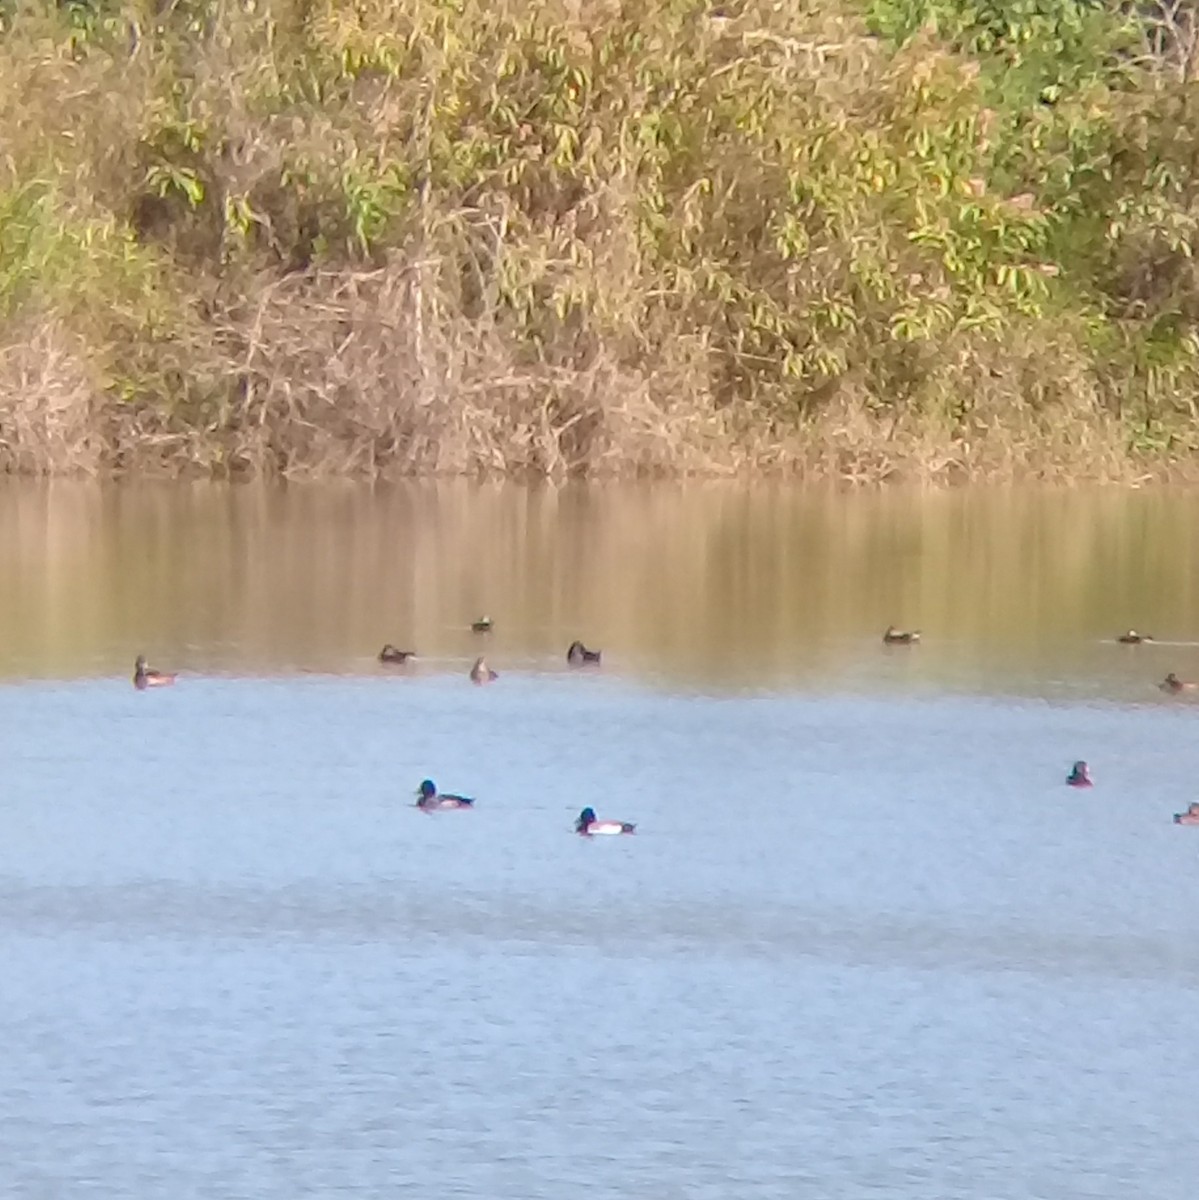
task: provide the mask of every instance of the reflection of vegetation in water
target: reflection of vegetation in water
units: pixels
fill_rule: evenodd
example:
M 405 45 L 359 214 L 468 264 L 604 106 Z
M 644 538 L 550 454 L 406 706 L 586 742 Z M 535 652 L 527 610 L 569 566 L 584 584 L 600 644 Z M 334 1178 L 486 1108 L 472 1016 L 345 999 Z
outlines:
M 1169 668 L 1194 677 L 1195 648 L 1120 647 L 1112 639 L 1132 625 L 1167 642 L 1199 642 L 1199 549 L 1191 498 L 1169 491 L 864 491 L 840 495 L 722 483 L 699 486 L 583 485 L 559 489 L 451 484 L 273 489 L 200 485 L 185 488 L 10 485 L 0 490 L 0 626 L 10 631 L 0 651 L 0 673 L 127 676 L 130 657 L 141 649 L 174 668 L 253 673 L 306 668 L 398 678 L 376 662 L 380 644 L 401 639 L 420 656 L 402 678 L 441 673 L 459 683 L 481 650 L 505 680 L 531 666 L 565 672 L 565 648 L 577 637 L 604 648 L 601 672 L 761 684 L 815 679 L 844 683 L 853 669 L 936 680 L 948 670 L 975 671 L 983 687 L 1026 674 L 1073 679 L 1090 653 L 1152 689 Z M 923 629 L 921 645 L 889 652 L 880 639 L 891 622 Z M 496 620 L 484 648 L 468 624 L 485 603 Z
M 1041 473 L 1123 476 L 1181 461 L 1194 449 L 1197 364 L 1193 136 L 1195 25 L 1185 5 L 1062 0 L 872 0 L 786 4 L 673 0 L 657 5 L 409 0 L 187 0 L 167 6 L 97 3 L 0 6 L 0 111 L 7 160 L 0 164 L 0 306 L 8 343 L 0 363 L 0 463 L 14 470 L 56 470 L 160 462 L 215 471 L 644 468 L 780 463 L 853 478 Z

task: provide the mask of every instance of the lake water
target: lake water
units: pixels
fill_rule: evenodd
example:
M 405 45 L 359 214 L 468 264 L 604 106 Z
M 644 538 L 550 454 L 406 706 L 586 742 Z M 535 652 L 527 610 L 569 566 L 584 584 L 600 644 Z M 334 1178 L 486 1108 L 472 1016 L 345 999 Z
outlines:
M 692 1200 L 1193 1200 L 1199 1181 L 1194 1105 L 1199 1089 L 1199 830 L 1173 826 L 1170 815 L 1199 795 L 1199 702 L 1154 688 L 1167 670 L 1199 678 L 1199 496 L 1165 492 L 826 494 L 726 486 L 533 489 L 447 485 L 289 489 L 57 485 L 0 487 L 0 1192 L 6 1199 L 359 1197 Z M 421 777 L 479 797 L 476 812 L 426 815 L 411 807 Z M 578 839 L 571 820 L 584 805 L 639 825 L 633 838 Z M 176 688 L 138 694 L 128 678 L 136 652 L 182 675 Z M 604 649 L 601 671 L 568 671 L 563 651 L 574 636 Z M 420 662 L 397 671 L 374 661 L 384 640 L 417 649 Z M 1097 787 L 1077 793 L 1062 778 L 1075 757 L 1090 760 Z M 923 628 L 921 646 L 883 647 L 888 622 Z M 482 651 L 501 680 L 475 689 L 465 671 Z M 1126 648 L 1111 639 L 1132 624 L 1163 642 Z M 485 611 L 493 633 L 467 629 Z

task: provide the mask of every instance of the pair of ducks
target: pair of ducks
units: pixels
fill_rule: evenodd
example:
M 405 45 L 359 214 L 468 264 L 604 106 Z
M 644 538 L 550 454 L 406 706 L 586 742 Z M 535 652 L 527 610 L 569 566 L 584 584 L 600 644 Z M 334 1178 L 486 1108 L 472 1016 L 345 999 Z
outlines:
M 1193 690 L 1197 687 L 1196 683 L 1180 679 L 1175 672 L 1170 671 L 1158 685 L 1161 690 L 1170 694 Z M 1155 638 L 1151 635 L 1142 633 L 1131 628 L 1116 638 L 1117 643 L 1128 645 L 1138 645 L 1155 642 Z
M 1167 693 L 1174 694 L 1184 691 L 1194 690 L 1197 684 L 1180 679 L 1175 672 L 1171 671 L 1166 676 L 1158 685 L 1160 689 Z M 1141 633 L 1134 629 L 1130 629 L 1117 637 L 1116 641 L 1121 644 L 1130 645 L 1138 645 L 1155 642 L 1155 638 L 1151 635 Z
M 909 631 L 897 629 L 894 625 L 889 625 L 883 636 L 883 641 L 888 644 L 912 644 L 920 641 L 921 634 L 920 630 Z M 1154 636 L 1140 633 L 1134 629 L 1130 629 L 1116 638 L 1117 642 L 1123 644 L 1136 645 L 1155 641 Z
M 397 649 L 394 645 L 386 643 L 378 655 L 379 661 L 384 664 L 401 665 L 416 657 L 415 652 Z M 474 662 L 469 673 L 469 677 L 473 683 L 480 684 L 492 682 L 498 679 L 498 674 L 488 667 L 484 657 L 480 656 Z
M 386 643 L 378 656 L 381 663 L 403 664 L 416 656 L 415 652 L 410 650 L 401 650 L 390 643 Z M 492 631 L 493 623 L 489 616 L 485 615 L 474 620 L 470 627 L 473 632 L 480 633 L 486 633 Z
M 572 642 L 567 652 L 567 663 L 572 666 L 598 665 L 601 661 L 601 651 L 587 649 L 581 641 Z M 470 678 L 475 684 L 485 684 L 497 680 L 499 675 L 488 667 L 484 657 L 480 656 L 471 667 Z
M 1175 672 L 1170 671 L 1158 685 L 1161 690 L 1170 694 L 1174 694 L 1185 691 L 1195 690 L 1198 685 L 1193 682 L 1182 680 Z M 1143 633 L 1131 628 L 1116 638 L 1118 644 L 1131 645 L 1138 645 L 1155 642 L 1153 635 Z
M 465 810 L 473 808 L 475 802 L 473 798 L 450 793 L 440 793 L 432 780 L 427 779 L 422 781 L 417 791 L 415 806 L 426 812 Z M 585 807 L 575 821 L 575 833 L 585 836 L 634 834 L 635 824 L 611 820 L 600 820 L 592 807 Z
M 1066 779 L 1067 784 L 1074 787 L 1090 787 L 1094 785 L 1090 776 L 1087 761 L 1079 760 L 1074 763 L 1071 771 Z M 1173 814 L 1174 823 L 1184 825 L 1199 825 L 1199 802 L 1192 802 L 1184 812 Z
M 390 643 L 386 643 L 378 655 L 379 662 L 387 664 L 402 665 L 416 657 L 416 652 L 409 650 L 402 650 Z M 490 632 L 493 626 L 493 622 L 489 616 L 485 615 L 472 622 L 470 627 L 473 632 L 480 633 Z

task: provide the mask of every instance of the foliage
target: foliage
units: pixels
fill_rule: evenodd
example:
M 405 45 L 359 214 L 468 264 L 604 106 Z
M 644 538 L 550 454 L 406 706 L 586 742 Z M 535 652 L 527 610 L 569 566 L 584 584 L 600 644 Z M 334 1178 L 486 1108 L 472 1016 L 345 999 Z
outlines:
M 95 379 L 113 461 L 138 461 L 142 452 L 219 471 L 685 468 L 752 460 L 876 478 L 907 470 L 938 478 L 1015 462 L 1040 471 L 1073 446 L 1115 446 L 1102 471 L 1139 471 L 1146 457 L 1175 464 L 1193 451 L 1199 371 L 1195 99 L 1187 70 L 1164 71 L 1141 52 L 1148 30 L 1136 6 L 1088 0 L 842 0 L 842 4 L 740 0 L 715 14 L 703 0 L 573 2 L 569 0 L 198 0 L 37 4 L 8 0 L 0 18 L 0 116 L 7 139 L 0 167 L 0 317 L 12 332 L 50 321 Z

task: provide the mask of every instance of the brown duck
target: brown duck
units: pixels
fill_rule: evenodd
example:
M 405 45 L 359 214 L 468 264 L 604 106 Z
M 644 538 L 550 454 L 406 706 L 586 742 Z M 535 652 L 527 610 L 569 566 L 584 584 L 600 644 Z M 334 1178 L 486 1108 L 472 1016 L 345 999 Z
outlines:
M 133 684 L 139 690 L 143 690 L 153 687 L 160 687 L 173 685 L 177 677 L 176 673 L 167 673 L 152 669 L 147 666 L 147 661 L 144 655 L 139 655 L 135 662 L 135 669 L 133 677 Z
M 1135 645 L 1154 641 L 1154 638 L 1150 635 L 1140 633 L 1133 629 L 1129 629 L 1118 637 L 1117 641 L 1122 644 Z
M 569 647 L 567 653 L 567 661 L 569 665 L 577 666 L 600 664 L 602 651 L 587 649 L 581 641 L 575 640 Z
M 1181 680 L 1174 672 L 1170 672 L 1158 685 L 1161 690 L 1170 693 L 1177 693 L 1187 690 L 1191 690 L 1195 689 L 1197 685 L 1193 682 L 1185 681 Z
M 480 656 L 475 661 L 470 671 L 469 676 L 472 682 L 480 685 L 492 682 L 498 679 L 498 674 L 487 666 L 484 657 Z
M 415 652 L 408 650 L 400 650 L 388 642 L 383 647 L 378 656 L 379 662 L 389 664 L 404 664 L 410 659 L 415 657 Z

